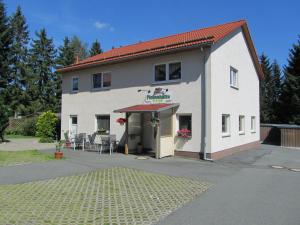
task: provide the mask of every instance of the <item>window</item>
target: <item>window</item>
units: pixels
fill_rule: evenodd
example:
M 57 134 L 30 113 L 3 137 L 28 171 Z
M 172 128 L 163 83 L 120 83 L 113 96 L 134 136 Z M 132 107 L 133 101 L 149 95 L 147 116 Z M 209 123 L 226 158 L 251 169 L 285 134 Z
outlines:
M 77 92 L 79 89 L 79 78 L 77 77 L 73 77 L 72 80 L 72 90 L 73 92 Z
M 180 115 L 178 116 L 179 126 L 179 130 L 185 129 L 189 129 L 187 130 L 191 131 L 190 135 L 192 135 L 192 117 L 191 115 Z
M 160 82 L 173 81 L 180 80 L 181 78 L 181 62 L 175 62 L 173 63 L 163 64 L 155 65 L 155 82 Z
M 228 114 L 222 114 L 222 136 L 230 136 L 230 115 Z
M 99 131 L 103 131 L 105 133 L 110 133 L 110 116 L 108 115 L 96 115 L 96 130 Z
M 155 81 L 165 81 L 166 79 L 166 65 L 164 64 L 160 65 L 156 65 L 155 68 Z
M 244 115 L 240 115 L 239 118 L 239 134 L 245 134 L 245 116 Z
M 176 80 L 181 79 L 181 63 L 170 63 L 169 66 L 169 80 Z
M 107 88 L 111 86 L 111 73 L 109 72 L 104 72 L 106 73 L 101 73 L 93 74 L 92 77 L 92 85 L 93 89 L 96 89 Z
M 172 115 L 173 113 L 171 108 L 170 110 L 162 111 L 160 114 L 160 128 L 161 136 L 172 136 Z
M 238 88 L 238 70 L 234 69 L 236 68 L 230 67 L 230 86 L 236 88 Z
M 256 130 L 256 125 L 255 116 L 251 116 L 251 132 L 255 132 Z
M 101 88 L 102 84 L 102 74 L 100 73 L 98 74 L 93 74 L 93 87 L 94 89 Z
M 103 87 L 110 87 L 111 85 L 111 73 L 109 72 L 105 72 L 107 73 L 103 73 Z

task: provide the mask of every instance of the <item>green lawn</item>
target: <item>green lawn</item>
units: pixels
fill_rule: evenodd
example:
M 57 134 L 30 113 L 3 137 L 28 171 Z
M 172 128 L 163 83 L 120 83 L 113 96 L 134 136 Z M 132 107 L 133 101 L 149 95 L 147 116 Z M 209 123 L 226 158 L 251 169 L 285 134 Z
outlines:
M 134 169 L 124 168 L 110 168 L 77 175 L 33 182 L 20 184 L 6 185 L 0 185 L 0 224 L 18 224 L 69 225 L 93 225 L 98 224 L 107 225 L 122 224 L 126 225 L 137 224 L 150 224 L 157 223 L 160 219 L 193 199 L 208 189 L 211 185 L 208 183 L 197 180 L 156 174 Z
M 5 135 L 4 138 L 7 139 L 23 139 L 26 138 L 24 139 L 31 138 L 38 138 L 34 136 L 30 136 L 18 135 L 11 134 L 9 135 Z
M 41 162 L 50 160 L 54 159 L 54 156 L 51 154 L 44 154 L 40 152 L 37 150 L 27 150 L 25 151 L 0 151 L 0 166 L 7 166 L 21 164 L 26 164 L 34 162 Z

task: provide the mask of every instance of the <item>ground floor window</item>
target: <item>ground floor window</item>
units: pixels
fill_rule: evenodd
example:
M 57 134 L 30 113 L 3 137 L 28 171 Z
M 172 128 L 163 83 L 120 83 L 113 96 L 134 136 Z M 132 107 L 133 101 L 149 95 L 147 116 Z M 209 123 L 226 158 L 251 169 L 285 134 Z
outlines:
M 190 114 L 180 114 L 182 115 L 178 115 L 178 119 L 179 131 L 182 130 L 187 130 L 191 131 L 189 133 L 190 137 L 192 134 L 192 115 Z
M 255 122 L 256 124 L 255 117 L 256 116 L 251 116 L 251 132 L 255 132 L 256 128 L 256 127 L 255 124 L 256 126 Z
M 245 116 L 243 115 L 239 115 L 239 134 L 244 134 L 245 132 Z
M 222 136 L 229 136 L 230 134 L 230 115 L 228 114 L 222 114 Z
M 96 131 L 104 133 L 110 133 L 110 115 L 96 115 Z

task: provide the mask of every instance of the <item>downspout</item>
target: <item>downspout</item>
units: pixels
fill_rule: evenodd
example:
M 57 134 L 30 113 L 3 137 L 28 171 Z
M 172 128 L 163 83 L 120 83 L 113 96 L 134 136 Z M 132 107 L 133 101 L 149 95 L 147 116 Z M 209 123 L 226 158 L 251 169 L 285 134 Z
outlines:
M 201 50 L 203 54 L 204 64 L 204 72 L 202 82 L 202 102 L 202 133 L 201 147 L 203 154 L 203 160 L 208 161 L 213 161 L 212 159 L 207 157 L 207 153 L 209 148 L 211 148 L 211 95 L 211 47 L 209 47 L 204 50 L 203 51 L 203 47 Z

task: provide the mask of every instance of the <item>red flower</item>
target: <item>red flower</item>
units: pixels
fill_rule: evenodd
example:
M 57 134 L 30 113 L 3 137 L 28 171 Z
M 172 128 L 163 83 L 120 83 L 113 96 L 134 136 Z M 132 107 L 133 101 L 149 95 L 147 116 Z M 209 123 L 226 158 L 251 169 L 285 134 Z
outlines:
M 126 118 L 119 118 L 115 121 L 118 123 L 122 125 L 127 122 Z
M 190 138 L 191 136 L 191 131 L 185 128 L 183 129 L 182 129 L 178 131 L 177 132 L 178 136 L 182 137 L 183 138 Z

